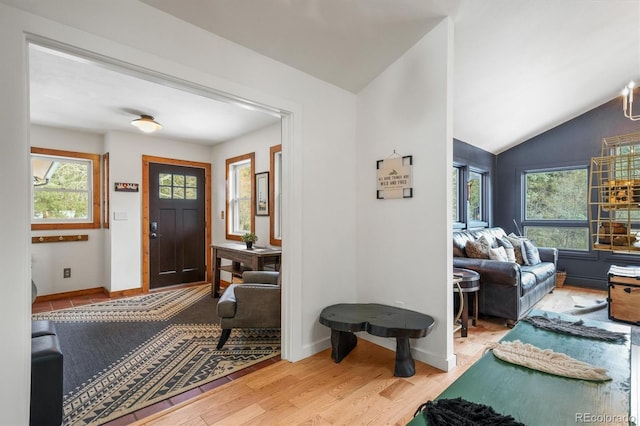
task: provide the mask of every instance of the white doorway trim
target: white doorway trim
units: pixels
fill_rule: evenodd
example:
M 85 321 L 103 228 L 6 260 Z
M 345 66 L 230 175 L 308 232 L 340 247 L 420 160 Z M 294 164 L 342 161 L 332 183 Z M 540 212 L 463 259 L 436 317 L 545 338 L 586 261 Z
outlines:
M 296 361 L 304 357 L 302 349 L 302 261 L 303 257 L 302 232 L 302 134 L 301 106 L 294 102 L 264 94 L 256 95 L 256 98 L 262 98 L 266 101 L 245 97 L 183 79 L 98 53 L 34 34 L 26 34 L 26 43 L 42 46 L 82 58 L 113 70 L 177 89 L 263 112 L 281 118 L 282 127 L 283 183 L 283 207 L 282 250 L 285 255 L 281 266 L 282 280 L 282 359 Z M 256 93 L 253 89 L 235 84 L 241 92 Z

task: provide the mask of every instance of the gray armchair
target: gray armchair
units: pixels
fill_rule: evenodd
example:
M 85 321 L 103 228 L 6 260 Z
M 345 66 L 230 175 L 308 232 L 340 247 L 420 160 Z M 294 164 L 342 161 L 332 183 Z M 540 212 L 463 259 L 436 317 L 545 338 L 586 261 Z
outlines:
M 219 300 L 217 306 L 217 313 L 220 318 L 222 332 L 216 349 L 221 349 L 229 338 L 232 328 L 279 328 L 281 324 L 281 294 L 279 272 L 265 271 L 248 271 L 243 273 L 243 284 L 231 284 L 225 291 Z

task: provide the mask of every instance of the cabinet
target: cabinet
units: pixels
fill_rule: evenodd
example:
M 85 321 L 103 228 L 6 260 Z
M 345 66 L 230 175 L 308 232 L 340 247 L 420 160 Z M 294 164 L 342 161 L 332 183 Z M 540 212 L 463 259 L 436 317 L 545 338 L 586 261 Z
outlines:
M 626 322 L 631 324 L 640 325 L 640 269 L 631 267 L 620 267 L 613 265 L 608 273 L 608 315 L 611 320 Z
M 601 156 L 592 158 L 589 188 L 589 214 L 590 232 L 593 250 L 626 251 L 640 251 L 640 242 L 636 235 L 638 230 L 633 228 L 635 224 L 640 223 L 640 132 L 626 135 L 603 138 Z

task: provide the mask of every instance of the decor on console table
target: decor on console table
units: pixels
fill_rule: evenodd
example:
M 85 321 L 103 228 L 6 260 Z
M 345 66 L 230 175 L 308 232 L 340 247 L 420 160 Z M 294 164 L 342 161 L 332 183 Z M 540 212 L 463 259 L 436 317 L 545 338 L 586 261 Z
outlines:
M 251 250 L 254 242 L 256 242 L 258 239 L 257 235 L 253 233 L 246 233 L 241 236 L 241 240 L 246 243 L 247 250 Z

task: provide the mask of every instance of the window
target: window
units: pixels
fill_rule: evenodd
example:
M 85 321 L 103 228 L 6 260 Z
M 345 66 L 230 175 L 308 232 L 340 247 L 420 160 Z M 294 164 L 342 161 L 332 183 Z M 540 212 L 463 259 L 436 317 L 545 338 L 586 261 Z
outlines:
M 472 227 L 481 226 L 488 226 L 486 202 L 485 179 L 485 174 L 479 171 L 470 169 L 468 173 L 467 186 L 467 219 L 468 225 Z
M 464 227 L 463 212 L 461 200 L 463 199 L 461 192 L 461 188 L 460 184 L 462 177 L 463 167 L 454 165 L 452 169 L 452 220 L 454 228 L 460 228 Z
M 277 145 L 270 148 L 270 181 L 271 179 L 270 186 L 271 190 L 270 195 L 270 203 L 272 211 L 270 218 L 270 244 L 278 246 L 281 246 L 282 232 L 282 158 L 281 145 Z
M 31 148 L 31 167 L 33 180 L 32 203 L 32 229 L 67 229 L 100 228 L 100 156 L 96 154 L 89 154 L 39 148 Z
M 489 196 L 488 186 L 488 172 L 475 169 L 465 165 L 454 163 L 452 169 L 452 215 L 453 229 L 462 229 L 488 226 L 490 213 L 488 207 L 490 203 L 487 200 Z
M 198 178 L 195 176 L 180 174 L 159 173 L 159 199 L 174 199 L 197 200 Z
M 227 202 L 226 209 L 226 239 L 239 240 L 242 234 L 249 232 L 254 232 L 254 186 L 253 182 L 254 170 L 254 153 L 228 159 L 226 161 Z
M 589 251 L 588 199 L 588 171 L 586 167 L 570 169 L 561 169 L 524 172 L 524 212 L 523 233 L 539 246 L 555 247 L 566 250 Z

